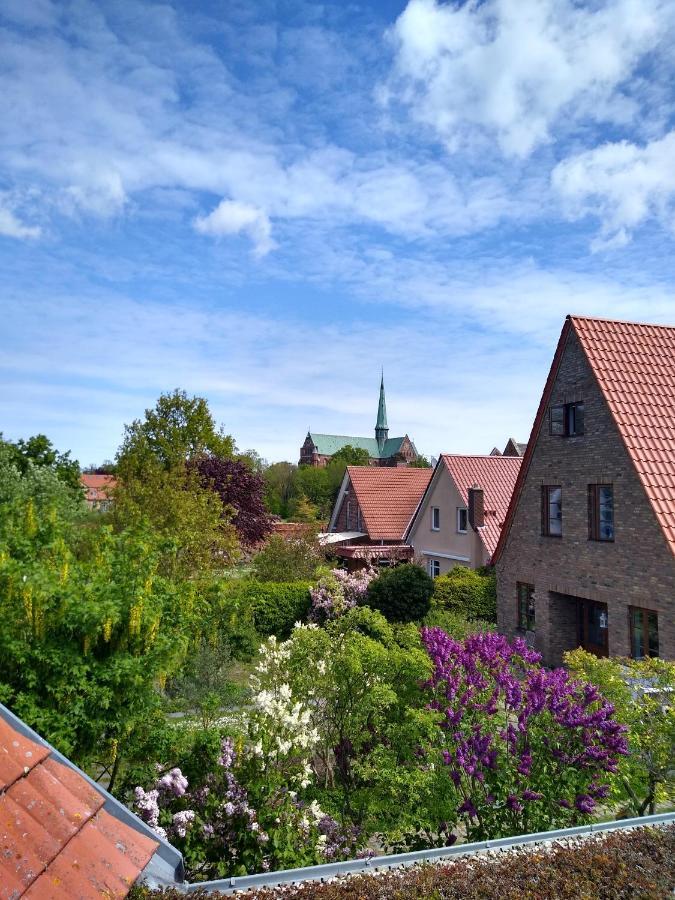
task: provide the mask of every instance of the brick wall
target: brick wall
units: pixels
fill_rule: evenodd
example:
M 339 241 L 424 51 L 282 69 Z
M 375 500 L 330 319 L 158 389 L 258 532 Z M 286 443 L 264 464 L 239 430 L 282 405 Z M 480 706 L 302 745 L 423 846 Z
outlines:
M 501 558 L 497 564 L 499 629 L 512 637 L 516 632 L 516 582 L 534 584 L 536 601 L 535 648 L 543 653 L 546 664 L 559 665 L 564 651 L 576 646 L 576 606 L 571 596 L 607 603 L 609 651 L 610 655 L 630 655 L 628 606 L 644 607 L 658 612 L 660 657 L 675 659 L 675 557 L 666 541 L 574 331 L 570 330 L 567 343 L 553 388 L 549 406 L 583 400 L 585 408 L 584 436 L 564 437 L 549 435 L 548 417 L 544 419 Z M 610 483 L 614 486 L 614 542 L 588 541 L 587 484 Z M 541 536 L 541 485 L 562 485 L 562 538 Z

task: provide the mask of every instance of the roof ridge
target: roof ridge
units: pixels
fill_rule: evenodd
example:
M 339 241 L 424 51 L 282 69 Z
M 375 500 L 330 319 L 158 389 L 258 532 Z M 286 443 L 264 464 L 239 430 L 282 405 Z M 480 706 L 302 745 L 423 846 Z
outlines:
M 590 316 L 578 314 L 568 314 L 565 318 L 573 322 L 578 321 L 601 322 L 611 324 L 619 324 L 632 325 L 640 327 L 650 327 L 669 330 L 675 330 L 675 325 L 669 325 L 657 323 L 613 318 L 597 316 Z

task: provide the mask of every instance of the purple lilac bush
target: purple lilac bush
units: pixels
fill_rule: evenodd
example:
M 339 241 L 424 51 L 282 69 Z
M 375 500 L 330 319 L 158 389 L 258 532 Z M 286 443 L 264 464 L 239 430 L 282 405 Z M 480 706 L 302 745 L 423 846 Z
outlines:
M 441 713 L 442 757 L 459 797 L 457 814 L 465 824 L 469 841 L 573 825 L 586 819 L 609 792 L 607 778 L 617 771 L 617 757 L 627 754 L 626 728 L 613 718 L 614 709 L 592 684 L 575 681 L 563 669 L 547 670 L 539 665 L 541 658 L 519 638 L 511 644 L 503 635 L 479 632 L 459 643 L 439 628 L 424 628 L 421 637 L 433 664 L 433 674 L 426 686 L 431 694 L 430 706 Z
M 333 569 L 329 574 L 322 577 L 315 588 L 310 591 L 311 599 L 310 621 L 320 624 L 343 615 L 351 609 L 362 604 L 367 592 L 368 586 L 377 575 L 377 571 L 371 567 L 367 567 L 352 573 L 342 569 Z

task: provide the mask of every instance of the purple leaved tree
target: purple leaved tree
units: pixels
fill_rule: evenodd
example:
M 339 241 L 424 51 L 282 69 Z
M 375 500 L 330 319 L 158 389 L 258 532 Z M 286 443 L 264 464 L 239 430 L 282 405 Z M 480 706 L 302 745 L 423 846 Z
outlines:
M 232 523 L 235 527 L 242 545 L 248 547 L 258 545 L 271 531 L 271 520 L 264 503 L 264 481 L 263 476 L 251 470 L 245 462 L 211 455 L 199 457 L 194 464 L 205 487 L 209 487 L 218 493 L 224 504 L 233 510 Z
M 439 628 L 423 628 L 422 638 L 433 664 L 433 674 L 427 685 L 431 708 L 439 710 L 442 759 L 459 794 L 458 815 L 464 822 L 470 841 L 574 825 L 586 820 L 609 791 L 606 779 L 617 771 L 617 757 L 627 753 L 626 728 L 613 718 L 614 709 L 593 685 L 573 680 L 564 669 L 546 670 L 539 665 L 541 657 L 518 639 L 511 644 L 502 635 L 487 633 L 475 634 L 458 643 Z

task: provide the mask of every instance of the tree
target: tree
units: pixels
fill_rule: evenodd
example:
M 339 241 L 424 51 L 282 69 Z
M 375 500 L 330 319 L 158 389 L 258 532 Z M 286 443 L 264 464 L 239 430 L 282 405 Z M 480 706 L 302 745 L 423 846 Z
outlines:
M 271 465 L 264 469 L 263 475 L 265 483 L 265 501 L 268 511 L 283 518 L 288 518 L 289 503 L 294 493 L 294 481 L 298 466 L 288 462 L 279 462 Z
M 49 439 L 43 433 L 31 437 L 26 440 L 20 439 L 15 443 L 3 441 L 0 433 L 0 442 L 10 449 L 12 460 L 21 474 L 26 474 L 29 466 L 47 469 L 51 471 L 76 494 L 81 493 L 80 474 L 80 468 L 78 462 L 70 458 L 70 451 L 63 453 L 56 450 Z
M 125 437 L 117 456 L 118 486 L 114 493 L 113 520 L 118 530 L 147 523 L 160 535 L 168 539 L 163 571 L 173 577 L 191 577 L 230 565 L 238 553 L 237 535 L 218 493 L 204 486 L 194 465 L 196 460 L 208 453 L 227 458 L 232 457 L 233 440 L 216 429 L 206 401 L 177 390 L 173 394 L 161 395 L 155 408 L 146 410 L 144 421 L 138 420 L 125 428 Z
M 616 658 L 598 658 L 580 649 L 565 654 L 565 663 L 572 675 L 594 684 L 615 707 L 617 718 L 628 727 L 628 742 L 630 754 L 620 760 L 618 777 L 613 782 L 615 799 L 627 801 L 631 815 L 640 816 L 654 813 L 658 802 L 672 802 L 675 798 L 675 663 L 659 659 L 632 660 Z
M 408 563 L 385 570 L 368 585 L 366 600 L 367 605 L 380 611 L 387 620 L 395 622 L 406 622 L 421 621 L 429 611 L 434 581 L 420 566 Z
M 413 468 L 431 468 L 431 464 L 430 460 L 426 457 L 422 455 L 418 455 L 413 461 L 409 463 L 409 466 Z
M 333 455 L 329 461 L 329 465 L 334 464 L 340 464 L 344 469 L 347 465 L 358 466 L 369 466 L 370 458 L 368 451 L 362 448 L 358 448 L 348 444 L 344 446 Z
M 143 473 L 151 460 L 166 470 L 182 466 L 187 462 L 208 453 L 225 458 L 232 457 L 234 450 L 234 440 L 221 429 L 217 430 L 206 400 L 200 397 L 188 397 L 187 392 L 176 389 L 173 393 L 161 395 L 153 409 L 146 409 L 144 420 L 136 420 L 130 425 L 125 426 L 125 436 L 117 455 L 118 473 L 123 480 Z
M 292 498 L 288 505 L 288 514 L 290 519 L 295 522 L 304 523 L 316 522 L 319 517 L 319 508 L 309 500 L 303 493 Z
M 202 486 L 216 492 L 222 501 L 224 512 L 232 511 L 231 521 L 236 530 L 242 545 L 249 547 L 260 543 L 271 532 L 271 519 L 266 510 L 263 497 L 264 485 L 264 478 L 243 461 L 209 455 L 200 457 L 194 462 L 194 466 L 199 475 Z
M 479 619 L 496 623 L 496 579 L 493 571 L 485 570 L 477 570 L 462 566 L 455 566 L 449 573 L 434 579 L 433 604 L 443 609 L 460 613 L 470 620 Z

